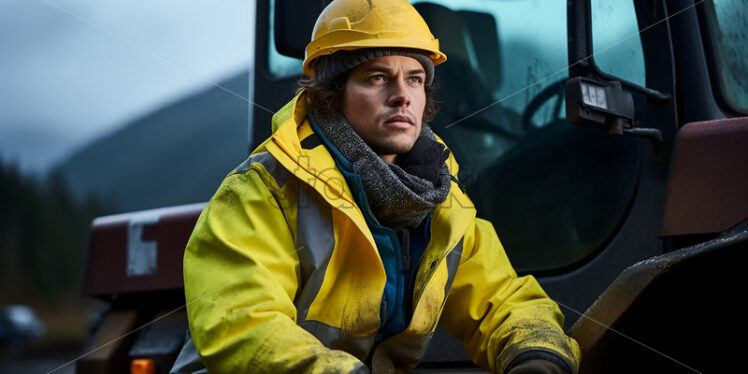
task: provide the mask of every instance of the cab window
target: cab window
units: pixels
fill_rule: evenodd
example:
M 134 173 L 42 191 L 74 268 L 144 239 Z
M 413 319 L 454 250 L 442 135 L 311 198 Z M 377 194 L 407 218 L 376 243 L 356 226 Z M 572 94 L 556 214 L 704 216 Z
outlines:
M 594 60 L 600 69 L 612 75 L 645 87 L 644 61 L 643 52 L 633 0 L 612 1 L 608 0 L 591 0 L 591 13 Z
M 720 0 L 718 1 L 706 1 L 706 6 L 714 54 L 713 58 L 717 66 L 719 82 L 723 96 L 733 109 L 748 114 L 748 50 L 746 46 L 748 42 L 748 2 L 744 0 Z
M 514 267 L 520 272 L 557 271 L 591 256 L 608 242 L 624 217 L 634 192 L 638 164 L 635 140 L 610 137 L 604 132 L 571 125 L 565 119 L 564 84 L 568 77 L 566 2 L 533 0 L 499 1 L 432 1 L 414 1 L 415 6 L 430 26 L 449 60 L 435 69 L 439 87 L 435 95 L 442 107 L 431 125 L 450 147 L 460 165 L 460 178 L 476 207 L 479 217 L 492 221 Z M 603 69 L 643 84 L 644 68 L 639 38 L 620 51 L 611 46 L 602 58 Z M 618 22 L 618 28 L 603 31 L 597 40 L 611 43 L 638 29 L 632 6 L 628 6 L 629 15 Z M 607 0 L 606 13 L 598 19 L 603 20 L 619 9 L 618 1 Z
M 270 0 L 269 5 L 269 28 L 268 32 L 269 44 L 268 42 L 269 50 L 267 54 L 268 58 L 267 64 L 269 72 L 272 76 L 280 78 L 292 76 L 300 74 L 302 69 L 303 60 L 283 55 L 278 52 L 275 46 L 275 31 L 274 23 L 275 17 L 273 16 L 275 13 L 275 0 Z

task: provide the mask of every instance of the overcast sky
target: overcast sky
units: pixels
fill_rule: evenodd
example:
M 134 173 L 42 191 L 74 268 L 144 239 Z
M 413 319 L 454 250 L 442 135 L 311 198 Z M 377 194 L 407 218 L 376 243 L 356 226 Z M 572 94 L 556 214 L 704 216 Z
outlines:
M 0 5 L 0 155 L 5 163 L 14 162 L 25 171 L 40 175 L 75 149 L 160 106 L 249 68 L 250 20 L 253 12 L 248 1 L 236 0 L 211 1 L 207 0 L 1 0 Z M 228 94 L 227 99 L 238 99 Z

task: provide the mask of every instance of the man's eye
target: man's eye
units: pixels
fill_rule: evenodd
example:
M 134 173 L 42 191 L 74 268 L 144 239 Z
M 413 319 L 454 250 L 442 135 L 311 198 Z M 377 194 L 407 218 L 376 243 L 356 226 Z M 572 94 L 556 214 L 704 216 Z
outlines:
M 368 76 L 368 80 L 373 81 L 383 81 L 387 78 L 385 76 L 381 74 L 376 74 L 378 75 L 373 75 L 369 77 Z
M 423 83 L 423 78 L 419 76 L 413 76 L 409 78 L 409 81 L 412 83 L 416 83 L 418 84 Z

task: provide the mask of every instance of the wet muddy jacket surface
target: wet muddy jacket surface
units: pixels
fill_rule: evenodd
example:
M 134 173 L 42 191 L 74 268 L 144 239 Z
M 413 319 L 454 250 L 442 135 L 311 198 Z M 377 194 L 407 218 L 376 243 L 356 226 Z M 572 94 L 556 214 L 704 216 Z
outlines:
M 373 372 L 411 371 L 423 355 L 437 323 L 462 341 L 473 362 L 493 372 L 500 372 L 518 355 L 535 349 L 554 353 L 576 368 L 580 359 L 577 343 L 562 333 L 563 315 L 531 276 L 517 277 L 490 223 L 475 217 L 475 207 L 454 181 L 447 200 L 435 209 L 428 220 L 430 239 L 417 266 L 412 286 L 412 314 L 404 330 L 380 342 L 376 338 L 382 326 L 382 303 L 387 274 L 374 237 L 335 161 L 307 121 L 305 109 L 297 97 L 273 117 L 273 135 L 225 179 L 199 218 L 186 250 L 184 260 L 184 280 L 190 330 L 196 348 L 210 373 L 265 372 L 367 372 L 366 362 Z M 447 161 L 453 175 L 457 176 L 457 165 L 452 157 Z

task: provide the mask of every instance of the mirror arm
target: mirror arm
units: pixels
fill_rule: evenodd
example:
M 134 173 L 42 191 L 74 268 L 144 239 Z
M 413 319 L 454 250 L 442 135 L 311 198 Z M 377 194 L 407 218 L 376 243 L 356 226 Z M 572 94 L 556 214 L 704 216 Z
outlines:
M 661 147 L 664 141 L 662 133 L 659 129 L 653 128 L 635 128 L 622 129 L 622 135 L 629 135 L 642 138 L 649 139 L 655 153 L 659 162 L 663 161 L 662 160 L 662 154 L 660 153 Z
M 671 95 L 649 88 L 642 86 L 624 79 L 604 72 L 600 70 L 596 63 L 590 64 L 593 68 L 596 75 L 603 79 L 607 81 L 616 81 L 620 82 L 622 86 L 632 91 L 634 91 L 653 99 L 660 101 L 667 101 L 671 100 Z
M 654 143 L 659 144 L 663 142 L 664 140 L 662 133 L 659 129 L 653 128 L 641 128 L 637 127 L 635 128 L 623 129 L 622 132 L 623 134 L 646 138 L 650 139 Z

